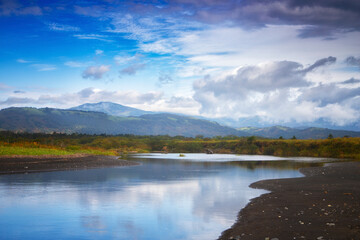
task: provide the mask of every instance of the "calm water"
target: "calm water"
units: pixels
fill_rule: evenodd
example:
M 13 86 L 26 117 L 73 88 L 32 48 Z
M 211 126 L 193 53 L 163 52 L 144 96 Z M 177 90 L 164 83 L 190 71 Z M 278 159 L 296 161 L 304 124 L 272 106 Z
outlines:
M 216 239 L 222 232 L 233 224 L 239 210 L 247 204 L 249 200 L 265 192 L 261 190 L 249 189 L 248 184 L 263 179 L 297 177 L 302 176 L 295 168 L 327 160 L 306 158 L 289 159 L 265 156 L 186 154 L 185 158 L 176 154 L 148 154 L 134 156 L 134 161 L 141 162 L 141 166 L 107 168 L 103 169 L 8 175 L 0 175 L 0 239 L 157 239 Z

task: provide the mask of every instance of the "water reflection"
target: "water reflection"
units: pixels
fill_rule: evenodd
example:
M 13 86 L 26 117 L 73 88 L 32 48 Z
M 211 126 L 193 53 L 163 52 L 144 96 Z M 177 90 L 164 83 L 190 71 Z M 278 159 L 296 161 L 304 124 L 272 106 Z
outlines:
M 91 169 L 93 170 L 38 173 L 23 175 L 0 175 L 0 236 L 5 239 L 46 239 L 50 237 L 56 239 L 216 239 L 221 232 L 232 225 L 240 208 L 244 206 L 250 199 L 259 195 L 265 191 L 247 188 L 249 184 L 260 179 L 295 177 L 302 176 L 295 168 L 309 164 L 321 164 L 322 160 L 295 161 L 280 158 L 273 161 L 267 157 L 251 157 L 238 161 L 231 155 L 214 156 L 209 161 L 205 161 L 209 155 L 201 154 L 193 155 L 180 160 L 169 154 L 168 158 L 154 154 L 149 156 L 135 156 L 134 161 L 141 161 L 143 165 L 121 168 Z

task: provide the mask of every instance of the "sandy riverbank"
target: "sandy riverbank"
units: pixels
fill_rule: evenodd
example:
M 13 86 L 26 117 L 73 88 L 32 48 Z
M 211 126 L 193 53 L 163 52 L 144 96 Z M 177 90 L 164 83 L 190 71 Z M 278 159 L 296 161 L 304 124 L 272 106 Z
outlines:
M 28 173 L 35 172 L 51 171 L 72 170 L 76 170 L 93 168 L 97 168 L 119 166 L 127 166 L 138 165 L 137 163 L 130 161 L 122 160 L 115 156 L 102 156 L 96 155 L 78 154 L 73 155 L 61 156 L 46 155 L 38 156 L 22 156 L 18 155 L 10 156 L 0 156 L 0 174 Z
M 301 178 L 270 180 L 265 180 L 254 183 L 249 186 L 264 189 L 271 191 L 271 192 L 254 199 L 243 209 L 239 213 L 237 222 L 229 229 L 222 233 L 219 239 L 223 240 L 227 239 L 266 239 L 270 240 L 283 239 L 334 239 L 338 240 L 343 239 L 360 239 L 360 162 L 352 162 L 350 163 L 337 163 L 329 164 L 323 167 L 304 168 L 300 170 L 305 176 Z

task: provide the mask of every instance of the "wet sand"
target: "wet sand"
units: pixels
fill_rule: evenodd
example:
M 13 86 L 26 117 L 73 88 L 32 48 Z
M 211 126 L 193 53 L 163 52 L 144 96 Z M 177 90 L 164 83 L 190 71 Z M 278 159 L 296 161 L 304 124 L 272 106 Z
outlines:
M 349 163 L 335 163 L 329 164 L 323 167 L 315 167 L 299 169 L 306 176 L 301 178 L 270 180 L 265 180 L 254 183 L 249 186 L 264 189 L 271 191 L 271 192 L 252 199 L 250 203 L 243 209 L 239 212 L 237 222 L 229 229 L 223 232 L 219 239 L 261 239 L 265 240 L 290 239 L 334 239 L 338 240 L 343 239 L 360 239 L 360 162 L 351 162 Z
M 55 171 L 70 170 L 75 170 L 95 168 L 109 167 L 120 166 L 127 166 L 138 165 L 138 163 L 130 161 L 122 160 L 115 156 L 104 156 L 81 154 L 74 154 L 76 155 L 58 156 L 49 155 L 35 156 L 21 156 L 17 155 L 11 156 L 0 156 L 0 174 L 30 173 L 33 172 Z

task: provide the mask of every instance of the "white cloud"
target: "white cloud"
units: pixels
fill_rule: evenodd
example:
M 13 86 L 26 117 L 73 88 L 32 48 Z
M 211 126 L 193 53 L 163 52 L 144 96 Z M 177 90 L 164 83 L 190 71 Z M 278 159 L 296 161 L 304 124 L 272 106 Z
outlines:
M 170 74 L 160 73 L 160 75 L 158 79 L 158 82 L 160 86 L 163 85 L 170 84 L 174 82 L 174 80 Z
M 31 61 L 29 61 L 22 59 L 17 59 L 16 61 L 19 63 L 31 63 Z
M 105 52 L 103 50 L 97 49 L 96 51 L 95 49 L 95 54 L 97 55 L 101 55 Z
M 360 88 L 349 88 L 339 87 L 335 84 L 333 83 L 331 84 L 321 84 L 315 87 L 304 89 L 302 95 L 299 97 L 303 100 L 308 100 L 312 101 L 317 102 L 322 106 L 324 106 L 330 104 L 340 103 L 348 99 L 350 99 L 360 95 Z
M 139 45 L 140 49 L 141 49 L 146 52 L 151 52 L 163 54 L 171 53 L 175 53 L 179 51 L 181 49 L 175 45 L 171 43 L 169 39 L 162 39 L 157 41 L 148 43 L 140 43 Z
M 99 66 L 90 66 L 86 69 L 84 71 L 82 74 L 82 77 L 87 79 L 88 78 L 97 80 L 102 78 L 104 74 L 111 70 L 109 65 L 101 65 Z
M 114 58 L 115 62 L 120 65 L 129 63 L 130 62 L 137 61 L 140 56 L 140 55 L 137 54 L 132 56 L 122 55 L 116 55 Z
M 48 23 L 48 28 L 52 31 L 58 31 L 69 32 L 73 32 L 80 31 L 80 28 L 78 27 L 67 25 L 56 23 Z
M 115 33 L 119 33 L 126 34 L 126 38 L 134 40 L 143 41 L 151 41 L 158 38 L 157 34 L 155 33 L 155 29 L 162 29 L 157 27 L 159 27 L 160 26 L 155 26 L 154 22 L 154 20 L 150 26 L 145 22 L 142 23 L 137 21 L 132 15 L 128 14 L 125 15 L 121 14 L 109 14 L 112 19 L 112 25 L 115 27 L 112 29 L 108 29 L 107 32 Z
M 80 62 L 74 61 L 68 61 L 64 63 L 64 65 L 69 67 L 76 68 L 84 67 L 89 64 L 87 63 Z
M 151 103 L 143 103 L 133 104 L 130 106 L 137 108 L 144 109 L 150 111 L 166 112 L 175 113 L 179 113 L 191 115 L 198 115 L 199 113 L 199 109 L 201 105 L 191 97 L 177 96 L 173 96 L 169 98 L 164 98 L 164 97 L 155 102 Z
M 142 58 L 143 56 L 140 54 L 136 54 L 132 56 L 126 55 L 116 55 L 114 58 L 116 64 L 125 66 L 126 65 L 130 66 L 133 65 L 140 65 L 144 64 Z
M 108 38 L 110 37 L 106 35 L 96 34 L 77 34 L 73 35 L 73 36 L 79 39 L 90 40 L 97 40 L 106 42 L 110 42 L 114 41 Z
M 142 63 L 135 63 L 133 64 L 132 64 L 126 67 L 121 70 L 120 69 L 120 74 L 133 75 L 137 74 L 136 73 L 144 68 L 145 68 L 146 65 Z
M 115 62 L 119 65 L 123 66 L 123 68 L 119 71 L 120 75 L 134 75 L 139 71 L 145 68 L 147 66 L 146 65 L 142 58 L 143 58 L 143 55 L 139 54 L 136 54 L 131 56 L 129 55 L 116 55 L 114 58 Z
M 35 68 L 39 71 L 52 71 L 57 69 L 55 65 L 49 64 L 31 64 L 31 66 Z

